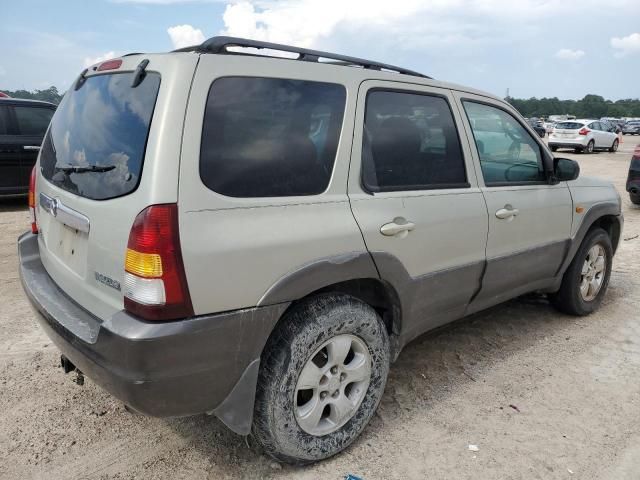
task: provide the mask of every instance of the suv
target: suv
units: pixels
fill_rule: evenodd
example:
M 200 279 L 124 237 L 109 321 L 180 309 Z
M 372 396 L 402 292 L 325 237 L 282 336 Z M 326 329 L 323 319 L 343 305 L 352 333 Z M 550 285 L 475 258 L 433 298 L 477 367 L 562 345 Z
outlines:
M 630 121 L 625 123 L 622 127 L 622 133 L 625 135 L 629 134 L 632 135 L 640 134 L 640 121 L 636 120 L 632 121 Z
M 33 178 L 33 230 L 18 239 L 22 283 L 43 328 L 63 353 L 64 370 L 78 369 L 135 410 L 155 417 L 213 413 L 237 434 L 252 435 L 268 454 L 284 462 L 305 463 L 328 457 L 344 449 L 362 432 L 381 400 L 391 363 L 409 341 L 426 331 L 527 292 L 544 291 L 562 311 L 583 316 L 598 308 L 605 293 L 622 226 L 620 197 L 610 182 L 578 177 L 579 167 L 573 160 L 554 158 L 539 137 L 507 102 L 486 93 L 437 81 L 406 69 L 340 55 L 236 38 L 214 37 L 201 45 L 163 54 L 135 54 L 102 63 L 82 72 L 65 96 L 46 135 Z M 297 60 L 238 53 L 238 46 L 294 52 Z
M 0 102 L 0 195 L 9 195 L 24 194 L 28 193 L 30 174 L 36 162 L 37 156 L 46 130 L 55 111 L 56 106 L 48 102 L 1 97 Z
M 567 148 L 574 149 L 576 153 L 584 152 L 587 153 L 592 153 L 596 150 L 607 150 L 612 153 L 617 151 L 619 144 L 618 136 L 609 124 L 604 122 L 592 120 L 572 120 L 557 123 L 549 136 L 548 144 L 552 151 L 556 152 L 558 148 Z

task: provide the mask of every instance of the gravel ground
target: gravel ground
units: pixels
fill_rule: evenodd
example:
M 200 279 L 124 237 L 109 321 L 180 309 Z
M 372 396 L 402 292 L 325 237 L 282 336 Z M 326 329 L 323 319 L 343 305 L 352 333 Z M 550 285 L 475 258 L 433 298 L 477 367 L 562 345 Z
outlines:
M 615 262 L 609 290 L 600 311 L 586 318 L 572 318 L 555 312 L 543 297 L 526 296 L 486 311 L 419 338 L 407 347 L 392 368 L 380 409 L 360 439 L 342 455 L 305 469 L 278 465 L 230 432 L 217 419 L 205 416 L 180 419 L 153 419 L 128 413 L 120 403 L 88 380 L 82 388 L 58 367 L 59 353 L 38 327 L 21 289 L 17 271 L 16 237 L 27 228 L 29 218 L 23 199 L 0 202 L 0 479 L 34 478 L 253 478 L 338 479 L 350 472 L 366 480 L 394 478 L 545 479 L 638 479 L 640 468 L 640 268 L 640 208 L 632 206 L 623 188 L 634 140 L 626 136 L 619 154 L 563 155 L 580 161 L 583 175 L 597 175 L 614 181 L 623 198 L 625 229 Z M 469 451 L 469 444 L 478 445 L 479 452 Z

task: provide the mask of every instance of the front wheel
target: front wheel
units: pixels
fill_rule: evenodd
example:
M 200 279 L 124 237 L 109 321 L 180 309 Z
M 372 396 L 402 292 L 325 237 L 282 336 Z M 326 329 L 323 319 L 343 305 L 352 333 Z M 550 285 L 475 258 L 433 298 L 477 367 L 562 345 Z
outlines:
M 576 254 L 564 275 L 559 291 L 549 297 L 555 307 L 564 312 L 572 315 L 581 316 L 588 315 L 598 308 L 606 291 L 609 281 L 612 263 L 613 251 L 609 235 L 602 228 L 595 228 L 587 234 Z
M 636 194 L 630 193 L 630 199 L 632 203 L 636 205 L 640 205 L 640 193 L 638 194 Z
M 262 358 L 255 403 L 252 435 L 268 454 L 280 461 L 293 464 L 305 464 L 327 458 L 340 452 L 353 442 L 365 428 L 377 408 L 385 388 L 390 360 L 389 341 L 385 326 L 376 311 L 369 305 L 353 297 L 340 294 L 324 294 L 304 301 L 288 312 L 268 342 Z

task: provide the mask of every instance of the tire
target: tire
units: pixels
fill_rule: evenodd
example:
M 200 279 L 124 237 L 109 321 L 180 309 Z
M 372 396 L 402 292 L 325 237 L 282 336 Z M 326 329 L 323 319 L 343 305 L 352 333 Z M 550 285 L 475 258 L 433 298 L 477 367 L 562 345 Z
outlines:
M 602 228 L 595 228 L 588 232 L 564 275 L 559 291 L 549 297 L 552 303 L 558 310 L 571 315 L 582 316 L 590 314 L 598 308 L 606 292 L 610 277 L 613 253 L 611 241 L 607 233 Z M 600 247 L 603 254 L 603 269 L 598 289 L 594 292 L 588 289 L 586 297 L 581 290 L 581 285 L 584 280 L 583 272 L 589 259 L 589 255 L 593 248 Z M 587 276 L 598 269 L 588 271 Z M 588 295 L 591 293 L 596 295 Z
M 584 152 L 584 149 L 582 148 L 575 148 L 573 153 L 580 154 Z
M 372 307 L 353 297 L 341 294 L 323 294 L 304 301 L 288 312 L 267 343 L 262 358 L 255 402 L 252 435 L 266 453 L 279 461 L 299 465 L 307 464 L 333 456 L 349 446 L 362 432 L 377 409 L 385 388 L 390 362 L 389 341 L 386 329 L 380 317 Z M 344 345 L 351 341 L 345 361 L 337 363 L 341 370 L 333 371 L 330 350 L 322 346 L 328 343 Z M 350 366 L 355 362 L 363 362 L 368 351 L 370 371 L 355 366 L 363 376 L 369 375 L 368 383 L 348 383 Z M 346 410 L 354 408 L 350 415 L 340 417 L 333 398 L 343 402 L 346 397 L 351 402 Z M 312 372 L 314 389 L 298 388 L 303 378 L 303 371 Z M 322 412 L 318 422 L 310 420 L 314 412 Z M 337 352 L 347 350 L 336 347 Z
M 640 205 L 640 194 L 634 194 L 630 193 L 630 199 L 632 203 L 636 205 Z
M 619 144 L 619 140 L 617 139 L 615 139 L 612 145 L 609 149 L 609 152 L 614 153 L 618 150 Z
M 595 142 L 592 140 L 590 140 L 584 150 L 584 152 L 590 154 L 594 152 Z
M 555 146 L 551 146 L 551 148 L 552 152 L 556 152 L 558 149 L 559 148 Z

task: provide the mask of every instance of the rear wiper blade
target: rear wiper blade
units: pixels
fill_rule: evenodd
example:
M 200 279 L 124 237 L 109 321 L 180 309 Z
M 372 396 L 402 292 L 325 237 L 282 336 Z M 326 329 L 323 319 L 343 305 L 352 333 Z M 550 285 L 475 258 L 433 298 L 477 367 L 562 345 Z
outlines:
M 111 171 L 117 167 L 115 165 L 105 166 L 92 165 L 90 166 L 74 166 L 68 165 L 70 166 L 55 167 L 59 170 L 65 173 L 76 173 L 96 172 L 98 173 Z

